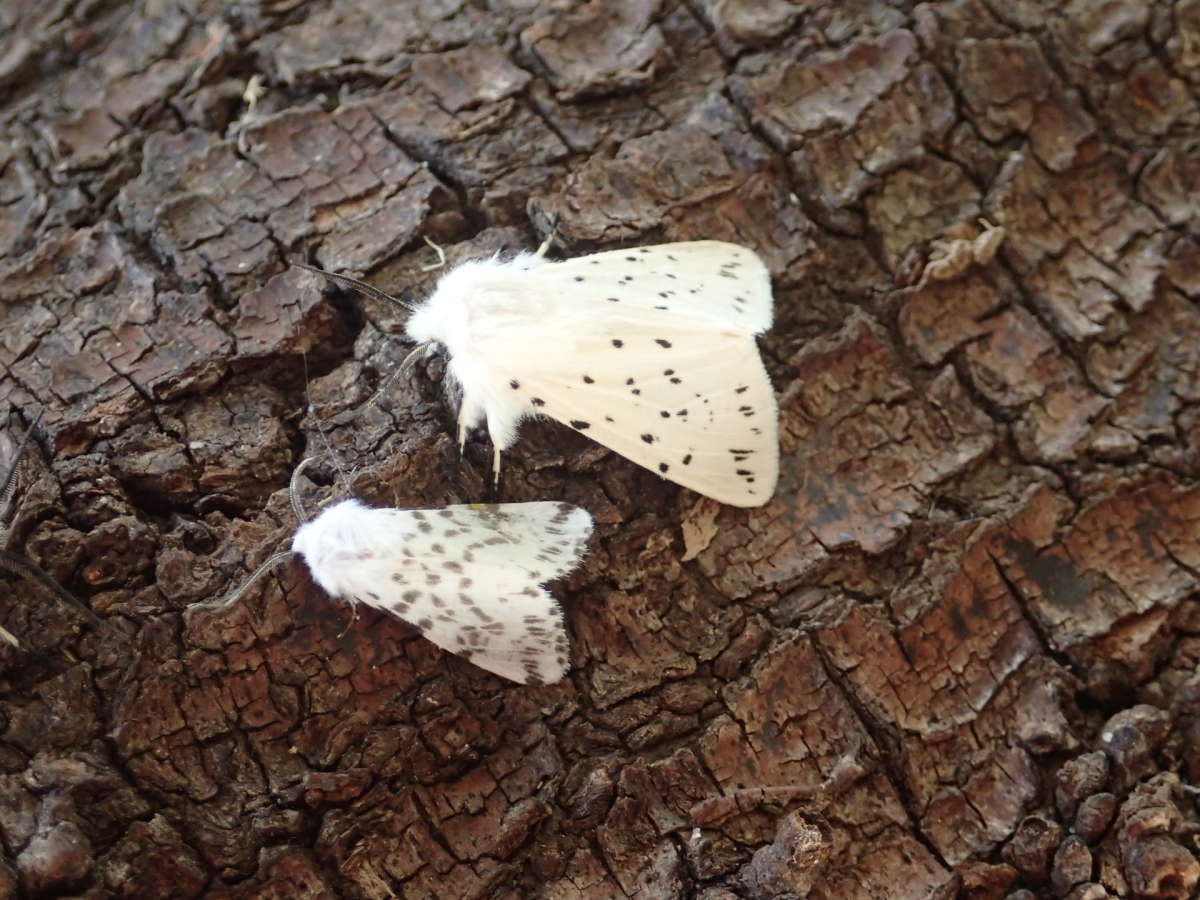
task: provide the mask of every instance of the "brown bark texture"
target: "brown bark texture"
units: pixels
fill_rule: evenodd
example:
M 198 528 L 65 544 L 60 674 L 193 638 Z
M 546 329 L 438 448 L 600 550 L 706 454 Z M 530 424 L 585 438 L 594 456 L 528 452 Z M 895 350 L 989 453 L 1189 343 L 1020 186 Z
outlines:
M 44 411 L 17 496 L 8 549 L 39 564 L 104 623 L 11 574 L 0 579 L 0 622 L 23 646 L 0 645 L 0 897 L 257 898 L 1188 898 L 1198 891 L 1200 660 L 1200 3 L 1195 0 L 937 0 L 453 0 L 9 1 L 0 8 L 0 398 L 9 458 L 24 425 Z M 403 312 L 338 291 L 290 260 L 357 274 L 406 299 L 422 298 L 438 276 L 425 236 L 445 247 L 449 261 L 534 246 L 556 219 L 562 254 L 708 237 L 757 250 L 773 272 L 777 323 L 760 343 L 780 401 L 782 480 L 770 504 L 746 511 L 699 499 L 551 421 L 527 423 L 493 491 L 488 441 L 477 433 L 460 459 L 439 357 L 367 402 L 404 356 Z M 515 686 L 438 650 L 398 620 L 330 600 L 293 561 L 229 608 L 189 608 L 227 593 L 295 531 L 285 485 L 299 460 L 323 454 L 301 485 L 309 509 L 333 495 L 402 507 L 553 498 L 588 508 L 598 525 L 583 567 L 553 588 L 566 609 L 574 670 L 556 686 Z

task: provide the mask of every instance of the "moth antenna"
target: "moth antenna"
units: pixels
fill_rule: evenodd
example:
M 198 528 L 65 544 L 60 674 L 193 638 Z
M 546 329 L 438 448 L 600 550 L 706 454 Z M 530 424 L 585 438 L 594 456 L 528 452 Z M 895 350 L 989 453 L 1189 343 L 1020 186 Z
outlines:
M 437 253 L 438 257 L 438 262 L 421 266 L 421 271 L 427 272 L 439 269 L 446 265 L 446 257 L 444 249 L 426 236 L 422 236 L 425 243 Z
M 216 608 L 223 608 L 231 606 L 239 600 L 269 571 L 281 562 L 292 558 L 295 554 L 292 550 L 278 551 L 269 557 L 236 589 L 228 596 L 215 604 Z M 318 457 L 308 457 L 300 462 L 293 472 L 289 482 L 289 499 L 298 522 L 303 525 L 308 519 L 299 497 L 298 479 L 306 467 Z M 195 604 L 195 606 L 209 606 L 209 603 Z
M 307 355 L 302 352 L 302 358 L 305 380 L 305 389 L 308 412 L 312 415 L 314 423 L 325 449 L 338 472 L 340 478 L 346 478 L 346 473 L 343 469 L 337 456 L 317 418 L 309 387 L 310 378 L 307 363 Z M 298 524 L 303 524 L 308 518 L 299 512 L 301 508 L 297 500 L 298 494 L 295 489 L 295 477 L 312 458 L 302 461 L 300 469 L 293 473 L 292 480 L 289 485 L 290 497 L 292 501 L 293 509 L 297 511 Z
M 409 371 L 419 358 L 431 356 L 436 348 L 438 342 L 430 340 L 420 344 L 408 353 L 397 369 L 397 373 L 405 373 Z
M 281 562 L 292 558 L 295 554 L 290 549 L 273 554 L 254 571 L 243 584 L 225 599 L 217 604 L 218 608 L 228 607 L 234 604 L 244 596 L 249 590 L 256 583 L 269 571 Z
M 315 461 L 318 457 L 307 457 L 299 463 L 293 472 L 289 481 L 289 498 L 299 526 L 308 521 L 308 517 L 300 499 L 299 486 L 299 477 L 308 466 Z
M 303 263 L 295 262 L 293 265 L 325 277 L 339 285 L 358 292 L 378 301 L 384 301 L 400 307 L 411 313 L 415 310 L 414 306 L 364 282 L 345 275 L 332 273 Z
M 418 345 L 406 355 L 400 365 L 387 376 L 374 393 L 367 404 L 368 408 L 378 405 L 381 399 L 390 389 L 393 383 L 410 371 L 417 360 L 423 356 L 428 356 L 436 347 L 436 342 L 428 341 Z
M 81 611 L 97 627 L 112 627 L 98 616 L 88 607 L 68 592 L 48 573 L 36 564 L 24 557 L 6 549 L 0 549 L 0 568 L 11 573 L 40 584 L 52 592 L 57 598 Z
M 0 519 L 6 517 L 9 511 L 15 495 L 17 476 L 20 469 L 24 454 L 33 432 L 41 420 L 44 409 L 38 411 L 37 415 L 26 430 L 18 445 L 12 462 L 0 487 Z M 3 535 L 3 526 L 0 524 L 0 539 Z

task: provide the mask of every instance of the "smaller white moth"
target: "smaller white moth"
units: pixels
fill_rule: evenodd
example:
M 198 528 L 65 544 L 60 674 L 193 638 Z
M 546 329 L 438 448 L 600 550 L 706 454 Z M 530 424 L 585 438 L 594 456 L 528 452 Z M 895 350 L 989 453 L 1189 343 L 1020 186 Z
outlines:
M 302 556 L 315 582 L 332 596 L 388 612 L 413 626 L 436 645 L 498 675 L 520 683 L 552 683 L 561 679 L 569 668 L 568 641 L 561 609 L 543 585 L 576 569 L 593 526 L 587 511 L 566 503 L 535 502 L 488 505 L 456 505 L 435 509 L 369 508 L 355 499 L 332 505 L 297 530 L 289 550 L 268 559 L 222 606 L 236 602 L 267 569 L 291 555 Z M 292 499 L 299 518 L 304 519 L 293 489 Z
M 459 443 L 465 443 L 467 430 L 485 422 L 494 446 L 494 471 L 498 481 L 500 453 L 514 444 L 521 420 L 543 414 L 581 432 L 661 476 L 726 504 L 759 507 L 772 497 L 778 478 L 777 406 L 755 339 L 772 325 L 773 305 L 769 273 L 759 256 L 744 247 L 716 241 L 686 242 L 598 253 L 561 262 L 544 259 L 549 240 L 536 252 L 467 261 L 443 275 L 429 299 L 414 307 L 354 279 L 303 266 L 347 286 L 411 309 L 405 331 L 418 345 L 409 360 L 440 346 L 449 353 L 448 371 L 463 393 L 458 418 Z

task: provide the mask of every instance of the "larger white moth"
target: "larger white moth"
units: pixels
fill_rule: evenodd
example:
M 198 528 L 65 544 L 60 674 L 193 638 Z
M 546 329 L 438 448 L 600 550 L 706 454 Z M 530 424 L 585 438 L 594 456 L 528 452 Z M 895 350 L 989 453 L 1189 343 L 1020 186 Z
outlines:
M 772 497 L 778 477 L 777 406 L 755 339 L 773 322 L 769 272 L 758 256 L 746 248 L 717 241 L 697 241 L 599 253 L 564 261 L 548 261 L 540 252 L 467 261 L 442 276 L 431 296 L 413 310 L 405 329 L 420 351 L 441 347 L 449 353 L 448 370 L 463 392 L 458 419 L 460 445 L 469 429 L 485 422 L 494 446 L 497 478 L 500 453 L 514 444 L 521 420 L 543 414 L 579 431 L 655 473 L 716 500 L 738 506 L 760 506 Z M 374 296 L 407 305 L 352 278 L 320 273 Z
M 577 567 L 593 525 L 588 512 L 566 503 L 537 502 L 490 505 L 457 505 L 436 509 L 370 508 L 353 499 L 332 505 L 296 531 L 289 551 L 272 556 L 222 606 L 236 602 L 267 568 L 294 554 L 302 556 L 315 582 L 330 595 L 391 613 L 413 626 L 435 645 L 465 658 L 481 668 L 520 683 L 554 683 L 563 677 L 569 666 L 567 634 L 559 605 L 543 586 Z

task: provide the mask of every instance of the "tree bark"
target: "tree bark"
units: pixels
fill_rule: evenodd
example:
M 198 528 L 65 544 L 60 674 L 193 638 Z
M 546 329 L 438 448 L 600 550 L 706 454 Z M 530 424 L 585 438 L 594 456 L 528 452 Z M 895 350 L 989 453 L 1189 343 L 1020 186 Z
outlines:
M 1198 883 L 1196 782 L 1200 780 L 1200 219 L 1200 5 L 1193 0 L 991 4 L 962 0 L 910 4 L 716 0 L 529 0 L 95 4 L 14 2 L 0 15 L 0 406 L 15 409 L 8 437 L 43 409 L 9 541 L 103 619 L 104 627 L 18 578 L 0 580 L 0 622 L 23 646 L 0 645 L 0 897 L 812 898 L 1193 897 Z M 772 502 L 746 511 L 699 499 L 549 420 L 526 424 L 493 491 L 488 441 L 475 434 L 460 460 L 439 358 L 368 401 L 405 355 L 402 312 L 338 292 L 291 260 L 358 274 L 404 298 L 424 297 L 438 276 L 423 236 L 446 246 L 448 261 L 534 246 L 554 221 L 562 254 L 700 238 L 734 241 L 761 253 L 773 273 L 777 322 L 761 343 L 780 402 L 782 478 Z M 368 611 L 355 620 L 292 562 L 231 608 L 192 607 L 222 597 L 295 531 L 285 485 L 300 459 L 316 454 L 305 505 L 342 495 L 399 507 L 554 498 L 588 508 L 598 524 L 584 567 L 556 586 L 572 636 L 573 673 L 554 686 L 511 685 L 435 648 L 398 620 Z

